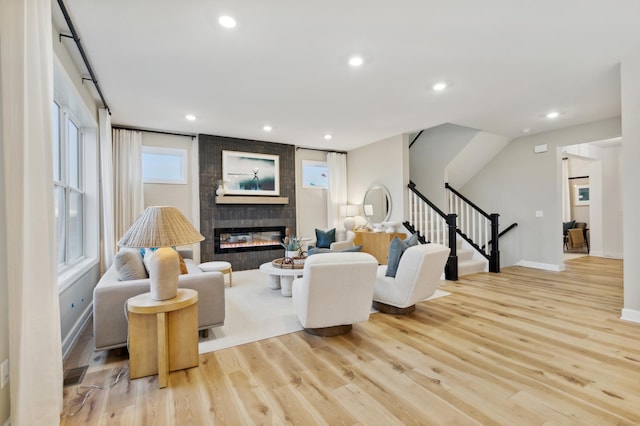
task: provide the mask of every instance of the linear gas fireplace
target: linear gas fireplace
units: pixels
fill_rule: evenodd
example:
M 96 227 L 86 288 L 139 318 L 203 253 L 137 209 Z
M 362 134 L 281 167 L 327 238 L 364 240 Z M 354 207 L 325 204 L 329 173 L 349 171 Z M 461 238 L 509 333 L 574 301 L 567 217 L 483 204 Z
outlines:
M 214 228 L 214 249 L 216 254 L 251 251 L 272 250 L 281 248 L 280 244 L 284 237 L 285 231 L 285 226 L 270 226 L 266 227 L 248 227 Z

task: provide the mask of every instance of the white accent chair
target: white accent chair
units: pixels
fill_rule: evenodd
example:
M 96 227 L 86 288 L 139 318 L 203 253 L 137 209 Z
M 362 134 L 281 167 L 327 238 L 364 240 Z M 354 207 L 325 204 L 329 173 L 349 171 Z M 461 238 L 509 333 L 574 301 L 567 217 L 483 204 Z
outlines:
M 355 252 L 329 253 L 318 254 L 308 257 L 305 262 L 302 278 L 295 279 L 292 286 L 292 301 L 297 315 L 306 332 L 316 335 L 325 336 L 333 336 L 348 333 L 351 329 L 353 323 L 367 321 L 369 317 L 378 263 L 374 257 L 367 253 Z
M 438 244 L 423 244 L 409 247 L 404 252 L 400 260 L 395 278 L 385 276 L 387 265 L 378 266 L 373 299 L 373 307 L 382 313 L 401 314 L 407 314 L 415 311 L 415 303 L 423 300 L 433 295 L 442 281 L 441 277 L 450 252 L 448 247 Z
M 355 237 L 355 232 L 351 231 L 344 232 L 345 239 L 343 240 L 335 241 L 330 244 L 329 250 L 334 251 L 340 251 L 351 248 L 355 247 L 354 241 Z M 316 246 L 317 240 L 315 238 L 305 241 L 305 251 L 307 251 L 311 248 Z M 341 234 L 336 231 L 336 235 L 337 237 Z

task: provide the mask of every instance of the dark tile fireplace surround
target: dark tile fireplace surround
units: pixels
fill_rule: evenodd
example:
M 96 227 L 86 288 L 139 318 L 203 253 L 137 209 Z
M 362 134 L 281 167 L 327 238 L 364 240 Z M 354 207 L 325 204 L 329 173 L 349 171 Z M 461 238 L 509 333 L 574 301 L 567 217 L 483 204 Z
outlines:
M 269 244 L 267 240 L 275 237 L 272 233 L 279 229 L 283 234 L 286 227 L 296 230 L 295 166 L 295 147 L 292 145 L 200 134 L 199 139 L 200 218 L 200 231 L 205 238 L 201 245 L 201 261 L 224 260 L 230 262 L 234 270 L 258 269 L 259 265 L 284 255 L 284 249 L 279 245 L 279 241 Z M 222 150 L 279 155 L 280 181 L 280 197 L 288 197 L 288 204 L 216 204 L 216 182 L 222 179 Z

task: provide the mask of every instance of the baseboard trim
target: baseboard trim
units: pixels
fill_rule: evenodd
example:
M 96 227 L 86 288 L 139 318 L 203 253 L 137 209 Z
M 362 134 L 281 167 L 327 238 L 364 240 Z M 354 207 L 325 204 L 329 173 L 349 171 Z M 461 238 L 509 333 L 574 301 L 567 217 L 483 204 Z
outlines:
M 85 326 L 87 322 L 91 317 L 93 310 L 93 303 L 90 303 L 71 329 L 67 335 L 63 338 L 62 343 L 62 355 L 63 359 L 66 358 Z
M 622 309 L 621 318 L 623 320 L 638 323 L 640 323 L 640 310 L 628 309 L 629 308 L 624 308 Z
M 515 264 L 515 266 L 521 266 L 536 269 L 558 272 L 562 271 L 565 269 L 564 265 L 549 264 L 545 263 L 534 262 L 522 260 Z

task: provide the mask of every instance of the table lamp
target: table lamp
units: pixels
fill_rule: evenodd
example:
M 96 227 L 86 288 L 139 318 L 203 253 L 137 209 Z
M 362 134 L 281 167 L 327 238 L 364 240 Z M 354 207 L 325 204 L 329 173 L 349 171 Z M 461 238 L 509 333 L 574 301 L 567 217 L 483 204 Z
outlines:
M 177 208 L 170 206 L 153 206 L 147 208 L 120 240 L 118 246 L 137 248 L 158 248 L 152 254 L 148 266 L 149 270 L 151 298 L 155 300 L 165 300 L 177 296 L 178 280 L 180 273 L 180 263 L 178 251 L 171 247 L 190 244 L 202 241 L 204 238 L 191 224 Z
M 353 216 L 356 216 L 358 213 L 358 206 L 354 205 L 343 205 L 340 210 L 341 216 L 345 217 L 343 224 L 344 228 L 348 231 L 352 230 L 355 226 L 355 220 Z

